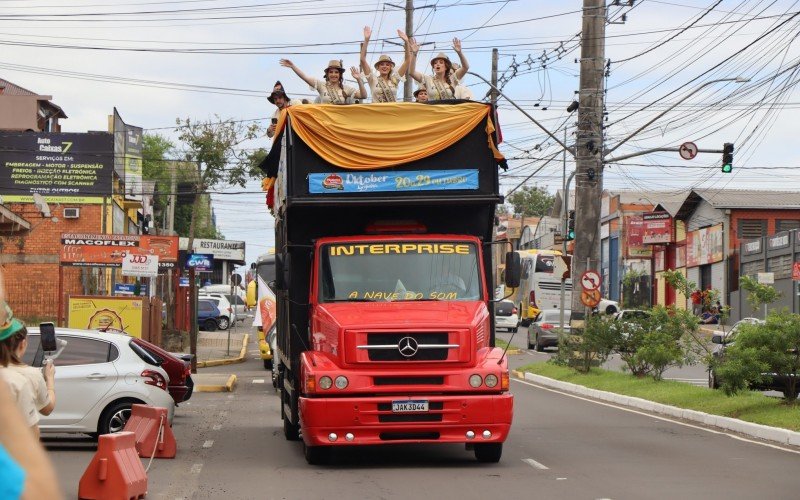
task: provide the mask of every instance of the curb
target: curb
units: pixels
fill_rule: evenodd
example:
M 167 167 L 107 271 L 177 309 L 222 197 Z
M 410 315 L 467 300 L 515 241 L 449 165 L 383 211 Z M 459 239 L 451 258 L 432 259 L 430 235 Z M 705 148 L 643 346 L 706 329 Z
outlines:
M 239 356 L 234 358 L 217 359 L 213 359 L 205 361 L 197 361 L 197 368 L 211 367 L 235 364 L 243 362 L 246 355 L 247 346 L 249 339 L 249 334 L 245 334 L 243 340 Z
M 729 417 L 714 415 L 698 411 L 671 406 L 642 399 L 594 389 L 526 372 L 513 371 L 514 376 L 547 387 L 616 404 L 632 407 L 638 409 L 679 419 L 695 422 L 706 426 L 718 428 L 759 439 L 789 446 L 800 446 L 800 432 L 748 422 Z
M 235 374 L 231 374 L 227 380 L 226 384 L 212 385 L 196 385 L 194 389 L 195 392 L 233 392 L 236 385 L 237 380 L 237 376 Z

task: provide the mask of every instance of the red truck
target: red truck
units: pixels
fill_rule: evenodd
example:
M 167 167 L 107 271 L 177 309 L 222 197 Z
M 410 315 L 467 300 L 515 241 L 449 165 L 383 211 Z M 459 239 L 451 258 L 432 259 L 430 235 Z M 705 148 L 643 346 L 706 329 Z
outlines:
M 495 347 L 492 253 L 505 250 L 492 242 L 496 205 L 501 202 L 497 168 L 504 163 L 498 150 L 493 107 L 472 101 L 428 105 L 409 103 L 346 106 L 314 105 L 289 107 L 280 119 L 273 147 L 264 163 L 276 227 L 277 361 L 284 434 L 288 440 L 302 439 L 308 463 L 326 463 L 333 447 L 401 443 L 464 443 L 481 462 L 498 462 L 512 422 L 513 398 L 509 391 L 509 371 L 503 349 Z M 519 287 L 519 255 L 507 252 L 505 278 L 507 287 Z

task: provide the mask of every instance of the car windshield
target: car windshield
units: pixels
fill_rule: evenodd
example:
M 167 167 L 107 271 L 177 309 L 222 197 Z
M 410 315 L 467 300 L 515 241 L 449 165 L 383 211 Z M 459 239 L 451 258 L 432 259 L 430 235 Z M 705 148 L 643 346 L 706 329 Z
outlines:
M 323 245 L 320 252 L 319 287 L 319 302 L 354 301 L 480 300 L 481 296 L 476 245 L 470 243 L 439 241 L 381 241 L 364 243 L 351 242 Z

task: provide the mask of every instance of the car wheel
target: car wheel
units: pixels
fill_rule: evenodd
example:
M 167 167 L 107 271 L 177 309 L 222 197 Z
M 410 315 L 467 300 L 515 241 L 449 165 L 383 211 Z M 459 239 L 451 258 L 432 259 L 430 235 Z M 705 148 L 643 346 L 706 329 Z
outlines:
M 216 321 L 212 319 L 207 319 L 203 324 L 203 328 L 204 330 L 213 332 L 217 329 L 217 325 Z
M 483 463 L 496 463 L 500 461 L 502 455 L 503 447 L 503 443 L 476 443 L 474 446 L 474 453 L 477 460 Z
M 311 465 L 324 465 L 330 462 L 331 446 L 309 446 L 304 444 L 303 447 L 304 453 L 307 463 Z
M 119 432 L 123 430 L 131 414 L 131 408 L 134 402 L 128 401 L 122 401 L 114 403 L 104 410 L 98 423 L 98 434 L 101 435 Z
M 222 330 L 227 330 L 229 326 L 230 322 L 228 318 L 223 316 L 219 318 L 219 329 Z
M 606 315 L 612 315 L 617 313 L 617 307 L 613 305 L 608 305 L 605 310 Z
M 542 352 L 544 351 L 544 347 L 541 343 L 538 337 L 538 333 L 535 340 L 535 350 L 538 352 Z
M 272 368 L 273 362 L 270 358 L 269 360 L 265 359 L 264 361 L 263 359 L 264 368 L 268 370 L 271 370 Z
M 514 327 L 509 329 L 511 333 L 517 333 L 518 331 L 518 327 Z

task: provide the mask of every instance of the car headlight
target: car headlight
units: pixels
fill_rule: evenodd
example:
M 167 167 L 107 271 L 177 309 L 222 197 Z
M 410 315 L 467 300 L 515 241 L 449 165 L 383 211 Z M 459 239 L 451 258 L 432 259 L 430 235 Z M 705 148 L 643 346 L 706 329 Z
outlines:
M 319 380 L 319 387 L 326 390 L 331 388 L 333 382 L 331 378 L 327 376 L 322 376 Z
M 492 388 L 496 386 L 498 382 L 498 380 L 497 376 L 493 374 L 488 374 L 485 378 L 484 382 L 487 387 Z
M 482 383 L 482 379 L 480 375 L 476 374 L 474 374 L 469 377 L 469 383 L 471 387 L 476 388 L 480 387 Z
M 335 386 L 339 389 L 345 389 L 348 385 L 348 379 L 344 376 L 337 376 L 335 380 Z

